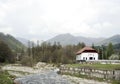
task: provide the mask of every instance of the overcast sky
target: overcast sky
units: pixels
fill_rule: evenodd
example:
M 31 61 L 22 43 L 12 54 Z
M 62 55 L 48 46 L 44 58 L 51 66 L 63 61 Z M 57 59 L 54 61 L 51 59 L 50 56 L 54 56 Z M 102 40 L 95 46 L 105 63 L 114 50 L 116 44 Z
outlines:
M 19 37 L 25 38 L 27 39 L 31 39 L 36 40 L 34 39 L 45 40 L 50 39 L 50 38 L 55 36 L 56 35 L 66 33 L 70 33 L 77 36 L 80 35 L 80 36 L 93 37 L 109 37 L 116 34 L 120 34 L 120 0 L 0 0 L 0 32 L 8 33 L 14 36 Z

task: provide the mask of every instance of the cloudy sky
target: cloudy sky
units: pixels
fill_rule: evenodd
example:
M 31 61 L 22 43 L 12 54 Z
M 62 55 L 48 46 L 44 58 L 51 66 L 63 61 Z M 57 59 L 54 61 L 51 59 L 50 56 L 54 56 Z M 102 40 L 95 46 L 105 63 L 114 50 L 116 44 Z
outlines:
M 33 39 L 33 40 L 37 39 L 42 40 L 46 40 L 56 35 L 66 33 L 70 33 L 77 36 L 80 35 L 80 36 L 93 37 L 109 37 L 116 34 L 120 34 L 120 0 L 0 0 L 0 32 L 8 33 L 14 36 L 18 37 L 22 37 L 28 39 Z

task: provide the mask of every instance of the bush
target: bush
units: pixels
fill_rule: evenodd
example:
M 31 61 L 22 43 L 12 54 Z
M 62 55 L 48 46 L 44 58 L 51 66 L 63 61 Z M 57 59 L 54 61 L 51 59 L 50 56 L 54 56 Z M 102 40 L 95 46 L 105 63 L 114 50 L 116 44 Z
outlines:
M 108 58 L 111 60 L 119 60 L 119 56 L 115 54 L 112 55 Z
M 7 71 L 0 71 L 0 84 L 13 84 L 12 76 L 9 75 Z
M 22 58 L 21 63 L 23 66 L 28 66 L 32 67 L 34 63 L 33 58 L 28 56 L 26 56 Z
M 116 81 L 118 80 L 114 81 L 116 80 L 112 81 L 112 84 L 120 84 L 120 81 Z

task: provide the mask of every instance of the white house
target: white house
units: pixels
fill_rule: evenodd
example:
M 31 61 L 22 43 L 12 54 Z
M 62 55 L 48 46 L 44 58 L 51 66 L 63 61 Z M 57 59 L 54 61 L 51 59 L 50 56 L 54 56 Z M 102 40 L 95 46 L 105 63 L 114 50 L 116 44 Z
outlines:
M 85 47 L 76 53 L 77 57 L 76 55 L 76 61 L 79 61 L 77 62 L 82 61 L 87 61 L 94 60 L 98 60 L 98 52 L 94 49 L 90 47 L 86 46 L 88 47 Z

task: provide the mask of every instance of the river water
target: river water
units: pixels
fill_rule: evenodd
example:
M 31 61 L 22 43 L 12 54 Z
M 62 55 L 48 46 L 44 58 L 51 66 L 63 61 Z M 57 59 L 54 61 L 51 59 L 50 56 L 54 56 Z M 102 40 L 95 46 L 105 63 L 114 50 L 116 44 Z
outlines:
M 71 84 L 67 79 L 63 79 L 62 76 L 58 75 L 56 72 L 53 71 L 49 72 L 40 74 L 36 74 L 30 75 L 20 78 L 18 78 L 14 80 L 15 84 Z

